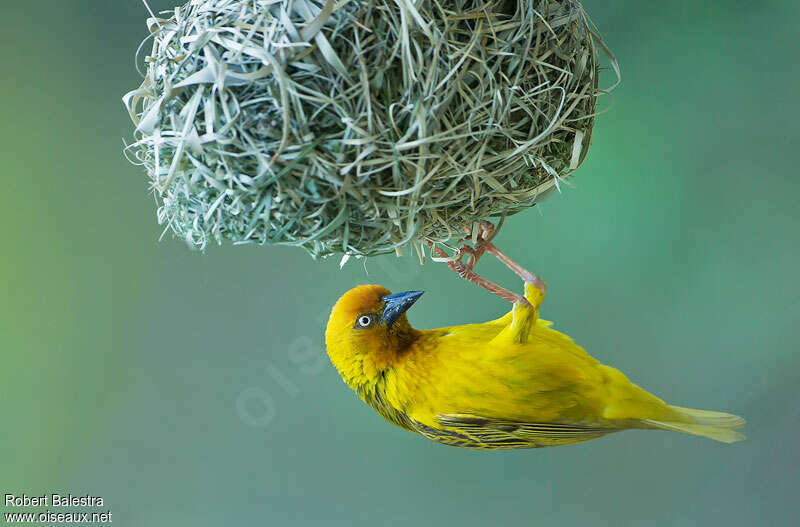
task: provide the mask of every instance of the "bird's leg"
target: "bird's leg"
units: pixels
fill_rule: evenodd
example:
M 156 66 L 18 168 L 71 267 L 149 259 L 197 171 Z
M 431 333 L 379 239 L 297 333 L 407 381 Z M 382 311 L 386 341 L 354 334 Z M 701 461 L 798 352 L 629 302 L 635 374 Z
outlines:
M 471 268 L 482 254 L 487 251 L 492 253 L 525 281 L 525 288 L 524 301 L 514 301 L 511 313 L 511 319 L 506 327 L 493 338 L 493 342 L 518 344 L 528 342 L 538 320 L 538 309 L 544 297 L 544 283 L 537 277 L 512 261 L 490 242 L 496 230 L 494 225 L 487 221 L 478 223 L 474 240 L 474 248 L 467 246 L 471 257 L 469 263 Z M 465 228 L 466 233 L 471 233 L 471 229 Z
M 494 225 L 490 222 L 486 221 L 481 221 L 478 226 L 479 229 L 476 244 L 476 246 L 480 251 L 479 255 L 486 251 L 490 252 L 522 279 L 525 283 L 525 296 L 531 305 L 538 309 L 546 293 L 546 287 L 544 281 L 512 260 L 495 246 L 491 241 L 496 230 Z
M 483 254 L 483 249 L 479 252 L 473 247 L 469 245 L 462 245 L 459 249 L 459 260 L 466 255 L 469 259 L 464 263 L 469 269 L 473 269 L 481 255 Z
M 525 269 L 511 259 L 501 251 L 491 242 L 484 242 L 484 249 L 494 255 L 503 263 L 519 276 L 526 284 L 530 284 L 534 286 L 544 295 L 546 291 L 545 283 L 536 275 Z
M 514 304 L 530 304 L 524 296 L 510 291 L 500 286 L 477 274 L 473 269 L 473 267 L 479 257 L 476 250 L 471 247 L 464 252 L 468 252 L 471 260 L 467 263 L 462 262 L 462 254 L 455 260 L 446 262 L 449 267 L 461 277 Z M 429 246 L 439 257 L 448 258 L 448 255 L 440 248 L 429 242 Z
M 522 278 L 525 284 L 524 289 L 524 295 L 530 304 L 534 309 L 538 317 L 538 310 L 544 299 L 546 291 L 545 283 L 539 277 L 523 268 L 514 262 L 503 253 L 494 245 L 490 242 L 486 242 L 486 250 L 494 255 L 502 262 Z

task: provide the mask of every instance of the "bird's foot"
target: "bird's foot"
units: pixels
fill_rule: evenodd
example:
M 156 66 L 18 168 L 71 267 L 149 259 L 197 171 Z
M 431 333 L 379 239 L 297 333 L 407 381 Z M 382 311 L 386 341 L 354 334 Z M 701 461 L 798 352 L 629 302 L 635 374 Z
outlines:
M 529 301 L 522 295 L 510 291 L 492 282 L 476 273 L 473 268 L 478 259 L 483 252 L 478 253 L 478 250 L 468 245 L 463 245 L 459 250 L 456 258 L 446 261 L 447 265 L 461 277 L 514 304 L 525 304 L 530 305 Z M 446 252 L 439 247 L 429 243 L 428 245 L 435 254 L 442 258 L 449 258 Z M 462 261 L 465 254 L 469 258 L 467 262 Z
M 512 260 L 495 246 L 491 241 L 496 233 L 499 229 L 503 222 L 497 226 L 486 220 L 483 220 L 476 223 L 473 228 L 467 227 L 463 228 L 470 236 L 466 239 L 472 239 L 474 242 L 474 247 L 467 245 L 462 246 L 462 250 L 467 248 L 467 252 L 470 256 L 468 263 L 471 270 L 482 255 L 487 251 L 493 254 L 516 274 L 526 283 L 536 287 L 544 295 L 546 292 L 546 286 L 544 281 Z
M 463 230 L 468 236 L 464 238 L 464 241 L 472 241 L 474 245 L 464 244 L 460 247 L 460 251 L 465 252 L 469 255 L 468 265 L 473 269 L 486 250 L 486 243 L 492 239 L 496 230 L 495 225 L 485 219 L 474 224 L 474 228 L 465 226 Z
M 495 233 L 500 227 L 496 228 L 494 224 L 487 220 L 481 220 L 475 224 L 475 229 L 477 241 L 482 242 L 489 242 L 493 238 Z M 473 232 L 467 227 L 467 232 L 471 234 Z
M 482 254 L 478 254 L 478 252 L 472 245 L 464 244 L 458 248 L 457 259 L 470 269 L 474 269 L 475 265 Z M 464 256 L 468 257 L 466 261 L 464 261 Z

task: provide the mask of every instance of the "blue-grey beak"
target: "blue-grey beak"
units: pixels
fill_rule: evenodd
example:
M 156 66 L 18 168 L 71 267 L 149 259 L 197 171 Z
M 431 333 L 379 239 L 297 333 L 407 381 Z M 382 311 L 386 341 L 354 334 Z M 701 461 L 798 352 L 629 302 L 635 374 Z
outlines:
M 394 322 L 414 304 L 425 291 L 407 291 L 386 296 L 381 299 L 385 302 L 385 307 L 380 322 L 385 324 L 388 329 Z

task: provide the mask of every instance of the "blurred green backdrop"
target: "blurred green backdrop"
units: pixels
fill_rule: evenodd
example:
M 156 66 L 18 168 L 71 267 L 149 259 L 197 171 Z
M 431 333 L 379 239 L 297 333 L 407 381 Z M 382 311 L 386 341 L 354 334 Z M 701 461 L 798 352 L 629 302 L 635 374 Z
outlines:
M 678 434 L 630 432 L 570 447 L 532 451 L 472 452 L 438 445 L 386 424 L 345 387 L 324 354 L 323 331 L 328 309 L 341 293 L 357 283 L 379 282 L 394 290 L 423 289 L 429 292 L 411 312 L 412 324 L 429 327 L 489 319 L 508 306 L 460 280 L 443 266 L 390 257 L 350 263 L 341 272 L 335 260 L 314 262 L 299 249 L 211 247 L 206 255 L 191 253 L 179 240 L 156 241 L 161 231 L 142 171 L 126 162 L 120 152 L 132 129 L 119 97 L 139 84 L 131 56 L 145 33 L 146 10 L 138 0 L 104 1 L 4 2 L 0 47 L 3 65 L 1 139 L 4 166 L 0 213 L 5 234 L 0 269 L 4 294 L 1 318 L 3 432 L 0 488 L 4 493 L 67 492 L 103 495 L 117 525 L 511 525 L 788 525 L 794 522 L 800 463 L 799 432 L 800 334 L 798 165 L 793 157 L 799 140 L 798 3 L 790 1 L 584 1 L 622 65 L 624 80 L 611 111 L 600 118 L 592 152 L 569 190 L 507 222 L 497 243 L 547 280 L 550 292 L 542 313 L 601 360 L 619 367 L 637 382 L 675 404 L 734 412 L 748 417 L 747 442 L 728 446 Z M 487 258 L 484 271 L 504 284 L 517 283 L 504 269 Z M 171 7 L 170 1 L 151 0 L 154 11 Z

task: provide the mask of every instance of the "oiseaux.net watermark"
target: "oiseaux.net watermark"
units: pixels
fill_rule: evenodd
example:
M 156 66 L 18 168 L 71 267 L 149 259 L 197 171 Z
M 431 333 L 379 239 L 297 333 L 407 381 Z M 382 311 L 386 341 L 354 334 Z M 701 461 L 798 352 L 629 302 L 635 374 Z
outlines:
M 307 328 L 315 332 L 303 335 L 297 335 L 289 345 L 285 348 L 289 361 L 296 369 L 289 371 L 281 369 L 276 363 L 269 361 L 264 366 L 264 384 L 245 387 L 239 392 L 234 405 L 235 411 L 241 422 L 249 427 L 258 428 L 269 427 L 280 414 L 275 392 L 282 392 L 290 398 L 295 400 L 300 394 L 301 390 L 296 378 L 298 372 L 305 376 L 316 376 L 322 373 L 328 361 L 323 342 L 320 347 L 320 337 L 327 323 L 331 307 L 327 306 L 316 313 L 304 313 Z M 400 283 L 409 283 L 419 275 L 421 266 L 394 258 L 387 257 L 374 259 L 376 263 L 386 276 L 391 276 Z
M 113 522 L 113 512 L 106 508 L 105 501 L 101 496 L 64 494 L 55 493 L 36 495 L 5 493 L 3 501 L 6 510 L 3 513 L 3 521 L 8 524 L 43 524 L 52 525 L 66 523 L 86 523 L 109 524 Z

